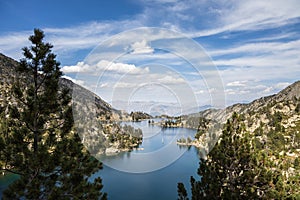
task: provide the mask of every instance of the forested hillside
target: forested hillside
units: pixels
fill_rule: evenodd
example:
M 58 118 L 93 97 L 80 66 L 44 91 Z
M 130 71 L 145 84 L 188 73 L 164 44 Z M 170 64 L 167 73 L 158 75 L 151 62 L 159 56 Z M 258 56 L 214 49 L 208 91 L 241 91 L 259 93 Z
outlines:
M 199 129 L 195 139 L 191 144 L 203 149 L 200 165 L 198 173 L 201 178 L 195 177 L 191 177 L 192 194 L 192 199 L 299 199 L 300 197 L 300 104 L 300 82 L 298 81 L 283 90 L 277 94 L 270 96 L 261 98 L 248 104 L 236 104 L 223 110 L 208 110 L 200 113 L 201 118 L 195 114 L 193 116 L 194 121 L 198 121 Z M 187 199 L 187 193 L 182 183 L 178 184 L 178 191 L 180 199 Z M 216 120 L 225 123 L 217 131 L 217 135 L 214 135 L 209 127 L 213 127 Z

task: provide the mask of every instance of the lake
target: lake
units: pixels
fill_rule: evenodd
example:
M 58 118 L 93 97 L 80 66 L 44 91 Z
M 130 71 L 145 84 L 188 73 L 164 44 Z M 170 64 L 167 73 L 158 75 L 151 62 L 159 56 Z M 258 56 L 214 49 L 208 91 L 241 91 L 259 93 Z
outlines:
M 146 120 L 141 122 L 129 122 L 125 123 L 137 128 L 141 128 L 143 132 L 143 142 L 139 149 L 131 152 L 122 153 L 115 156 L 111 156 L 100 158 L 104 165 L 103 169 L 93 176 L 94 178 L 98 176 L 102 177 L 104 187 L 103 191 L 108 193 L 108 198 L 114 200 L 156 200 L 177 199 L 177 183 L 181 182 L 185 183 L 186 188 L 190 194 L 190 176 L 194 176 L 196 179 L 199 178 L 196 173 L 199 166 L 198 150 L 194 147 L 181 147 L 176 144 L 177 139 L 184 137 L 194 137 L 196 130 L 184 128 L 167 128 L 163 129 L 158 126 L 149 125 Z M 152 163 L 153 159 L 156 162 Z
M 143 142 L 138 149 L 131 152 L 124 152 L 114 156 L 104 156 L 99 159 L 103 162 L 103 169 L 91 177 L 91 179 L 101 176 L 104 186 L 103 191 L 107 193 L 110 200 L 150 200 L 157 199 L 155 200 L 177 199 L 177 182 L 183 182 L 190 194 L 190 186 L 189 181 L 191 176 L 199 178 L 196 173 L 199 166 L 199 158 L 197 149 L 193 147 L 181 147 L 176 144 L 177 139 L 184 137 L 194 137 L 196 130 L 184 128 L 162 128 L 158 126 L 148 124 L 148 120 L 140 122 L 125 122 L 122 124 L 128 124 L 137 128 L 141 128 L 143 132 Z M 3 189 L 11 182 L 8 176 L 0 177 L 1 188 L 0 186 L 0 198 Z

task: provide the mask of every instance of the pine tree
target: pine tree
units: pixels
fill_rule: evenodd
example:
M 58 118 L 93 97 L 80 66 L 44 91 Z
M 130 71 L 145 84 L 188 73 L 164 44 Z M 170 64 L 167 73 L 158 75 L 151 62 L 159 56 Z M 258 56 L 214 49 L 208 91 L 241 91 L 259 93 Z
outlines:
M 197 181 L 193 178 L 191 179 L 193 199 L 239 199 L 243 198 L 248 199 L 295 199 L 299 198 L 299 172 L 292 173 L 287 176 L 284 175 L 290 166 L 294 165 L 285 157 L 281 157 L 278 151 L 278 144 L 270 139 L 268 148 L 256 147 L 255 137 L 245 130 L 242 118 L 235 113 L 230 120 L 228 120 L 224 128 L 221 140 L 210 153 L 208 160 L 202 160 L 198 173 L 201 177 L 201 181 Z M 272 122 L 276 128 L 277 120 L 282 120 L 278 112 Z M 266 135 L 270 137 L 274 136 L 274 130 L 271 129 Z M 277 131 L 278 136 L 283 136 L 284 130 L 281 129 Z
M 188 200 L 187 193 L 187 192 L 183 183 L 178 183 L 177 187 L 178 189 L 177 188 L 178 196 L 178 200 Z
M 52 52 L 53 45 L 43 42 L 44 34 L 41 30 L 35 28 L 34 35 L 28 37 L 33 46 L 23 48 L 24 59 L 21 60 L 18 69 L 18 76 L 14 82 L 12 89 L 14 100 L 8 107 L 8 112 L 9 116 L 7 119 L 8 127 L 5 133 L 1 132 L 1 142 L 0 155 L 2 166 L 2 171 L 7 171 L 21 175 L 19 179 L 9 186 L 3 195 L 3 199 L 18 199 L 22 198 L 31 199 L 106 199 L 106 195 L 101 192 L 102 187 L 101 179 L 97 178 L 93 181 L 88 180 L 90 176 L 102 167 L 100 162 L 90 156 L 81 143 L 81 141 L 73 125 L 72 111 L 70 103 L 70 97 L 68 89 L 60 87 L 59 80 L 62 74 L 59 67 L 60 63 L 56 61 L 56 57 Z
M 209 154 L 207 160 L 201 159 L 200 166 L 198 173 L 201 177 L 200 181 L 196 181 L 194 177 L 191 177 L 192 195 L 192 200 L 205 199 L 239 199 L 243 198 L 248 199 L 255 199 L 263 197 L 262 194 L 268 193 L 268 184 L 272 179 L 272 175 L 267 172 L 266 167 L 258 163 L 264 159 L 258 158 L 261 155 L 255 150 L 255 146 L 252 145 L 249 134 L 245 129 L 242 117 L 235 113 L 234 112 L 231 119 L 228 120 L 223 129 L 223 133 L 219 141 L 214 148 Z

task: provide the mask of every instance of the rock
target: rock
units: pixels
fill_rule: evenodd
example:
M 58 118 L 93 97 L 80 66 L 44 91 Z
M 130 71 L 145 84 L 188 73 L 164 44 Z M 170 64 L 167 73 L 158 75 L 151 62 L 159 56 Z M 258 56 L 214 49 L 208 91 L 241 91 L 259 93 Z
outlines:
M 118 149 L 114 147 L 110 147 L 105 150 L 105 154 L 108 155 L 116 154 L 120 152 L 119 149 Z

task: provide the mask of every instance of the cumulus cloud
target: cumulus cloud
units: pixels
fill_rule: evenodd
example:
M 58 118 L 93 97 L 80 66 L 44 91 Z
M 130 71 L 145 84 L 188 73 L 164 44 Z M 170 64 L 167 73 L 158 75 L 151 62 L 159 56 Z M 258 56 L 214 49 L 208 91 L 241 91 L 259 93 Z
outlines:
M 110 72 L 120 74 L 142 74 L 147 73 L 149 72 L 149 68 L 141 68 L 137 67 L 133 64 L 118 63 L 112 62 L 106 60 L 102 60 L 97 63 L 98 64 L 92 65 L 90 65 L 83 62 L 79 62 L 75 65 L 71 66 L 64 66 L 61 70 L 65 73 L 84 73 L 98 75 L 101 73 L 106 72 Z
M 133 43 L 130 47 L 131 52 L 132 50 L 131 54 L 147 54 L 152 53 L 154 52 L 154 48 L 153 50 L 150 45 L 148 45 L 146 40 L 145 39 L 140 42 L 137 42 Z
M 79 85 L 84 86 L 85 85 L 85 81 L 81 80 L 79 80 L 72 78 L 69 76 L 64 75 L 64 76 L 61 77 L 69 80 L 70 80 L 75 83 Z

